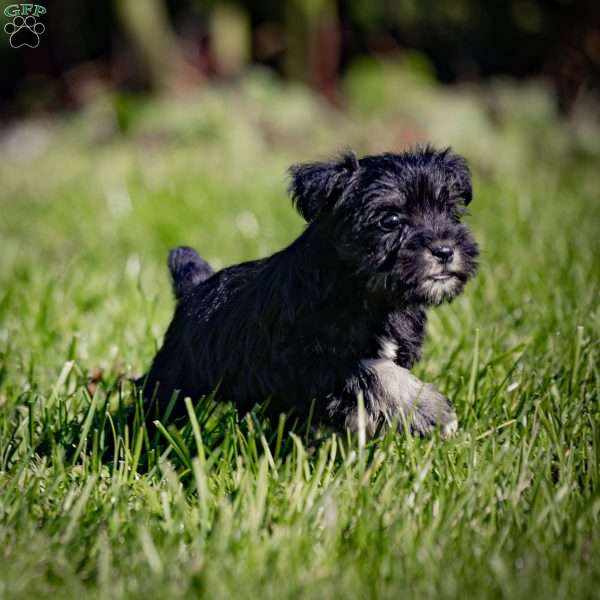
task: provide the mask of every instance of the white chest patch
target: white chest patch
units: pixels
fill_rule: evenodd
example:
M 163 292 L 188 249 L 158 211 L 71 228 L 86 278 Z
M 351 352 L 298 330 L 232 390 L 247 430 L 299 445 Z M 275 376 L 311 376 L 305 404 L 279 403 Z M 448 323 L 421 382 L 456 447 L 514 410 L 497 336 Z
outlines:
M 395 360 L 397 355 L 398 347 L 397 343 L 393 340 L 389 338 L 379 338 L 380 348 L 378 354 L 380 358 L 382 358 L 393 361 Z

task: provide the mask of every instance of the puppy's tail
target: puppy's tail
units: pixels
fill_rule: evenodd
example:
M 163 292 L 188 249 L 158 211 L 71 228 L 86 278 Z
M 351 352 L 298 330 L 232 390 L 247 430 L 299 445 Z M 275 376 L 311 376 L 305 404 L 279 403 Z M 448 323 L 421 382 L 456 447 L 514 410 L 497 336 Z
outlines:
M 193 288 L 203 281 L 209 278 L 214 272 L 211 266 L 203 259 L 199 256 L 195 250 L 189 247 L 182 246 L 171 250 L 168 257 L 168 266 L 171 276 L 173 292 L 176 298 L 179 299 L 190 292 Z

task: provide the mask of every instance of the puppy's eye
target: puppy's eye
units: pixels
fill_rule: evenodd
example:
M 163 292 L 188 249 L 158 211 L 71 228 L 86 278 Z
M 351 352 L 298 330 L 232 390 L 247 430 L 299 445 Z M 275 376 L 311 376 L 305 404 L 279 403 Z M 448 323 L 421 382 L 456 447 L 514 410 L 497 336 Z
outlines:
M 399 229 L 404 224 L 401 216 L 397 213 L 388 213 L 382 217 L 379 222 L 379 225 L 381 229 L 388 232 Z

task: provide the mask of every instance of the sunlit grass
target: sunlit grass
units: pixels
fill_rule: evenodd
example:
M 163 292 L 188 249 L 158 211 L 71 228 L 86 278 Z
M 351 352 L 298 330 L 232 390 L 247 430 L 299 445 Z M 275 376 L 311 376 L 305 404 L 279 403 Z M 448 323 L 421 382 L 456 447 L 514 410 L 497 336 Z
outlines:
M 282 97 L 271 123 L 266 114 L 244 113 L 248 119 L 266 120 L 269 134 L 283 137 L 268 141 L 260 123 L 244 128 L 242 115 L 216 121 L 215 129 L 197 128 L 191 138 L 154 142 L 138 137 L 103 144 L 72 140 L 78 124 L 60 125 L 31 168 L 18 170 L 22 158 L 9 156 L 2 166 L 0 286 L 0 597 L 74 596 L 133 597 L 397 597 L 595 597 L 600 581 L 600 439 L 598 173 L 586 156 L 564 163 L 551 157 L 486 172 L 494 146 L 484 158 L 461 147 L 476 167 L 475 198 L 469 220 L 482 247 L 480 274 L 459 300 L 431 312 L 425 357 L 416 370 L 454 399 L 462 427 L 452 440 L 418 440 L 391 434 L 363 445 L 347 436 L 266 422 L 258 409 L 240 421 L 231 407 L 208 400 L 189 408 L 190 422 L 150 436 L 124 413 L 137 402 L 127 378 L 144 372 L 173 310 L 165 266 L 166 249 L 177 244 L 191 244 L 218 266 L 271 253 L 295 238 L 303 225 L 285 197 L 285 165 L 348 145 L 369 150 L 369 134 L 350 119 L 331 122 L 302 99 Z M 309 127 L 296 155 L 297 132 L 282 134 L 286 106 L 295 117 L 314 110 L 316 134 Z M 244 110 L 272 92 L 258 88 L 246 92 Z M 377 126 L 390 122 L 390 148 L 397 144 L 395 115 L 383 114 Z M 223 95 L 225 108 L 239 102 Z M 513 143 L 528 144 L 527 131 Z

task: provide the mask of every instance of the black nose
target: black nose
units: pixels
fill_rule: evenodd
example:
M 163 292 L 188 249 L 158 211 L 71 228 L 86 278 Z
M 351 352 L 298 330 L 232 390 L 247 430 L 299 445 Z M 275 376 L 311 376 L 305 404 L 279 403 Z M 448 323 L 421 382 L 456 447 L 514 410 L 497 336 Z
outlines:
M 431 252 L 438 261 L 442 263 L 448 263 L 452 261 L 454 253 L 453 249 L 447 246 L 434 246 L 431 248 Z

